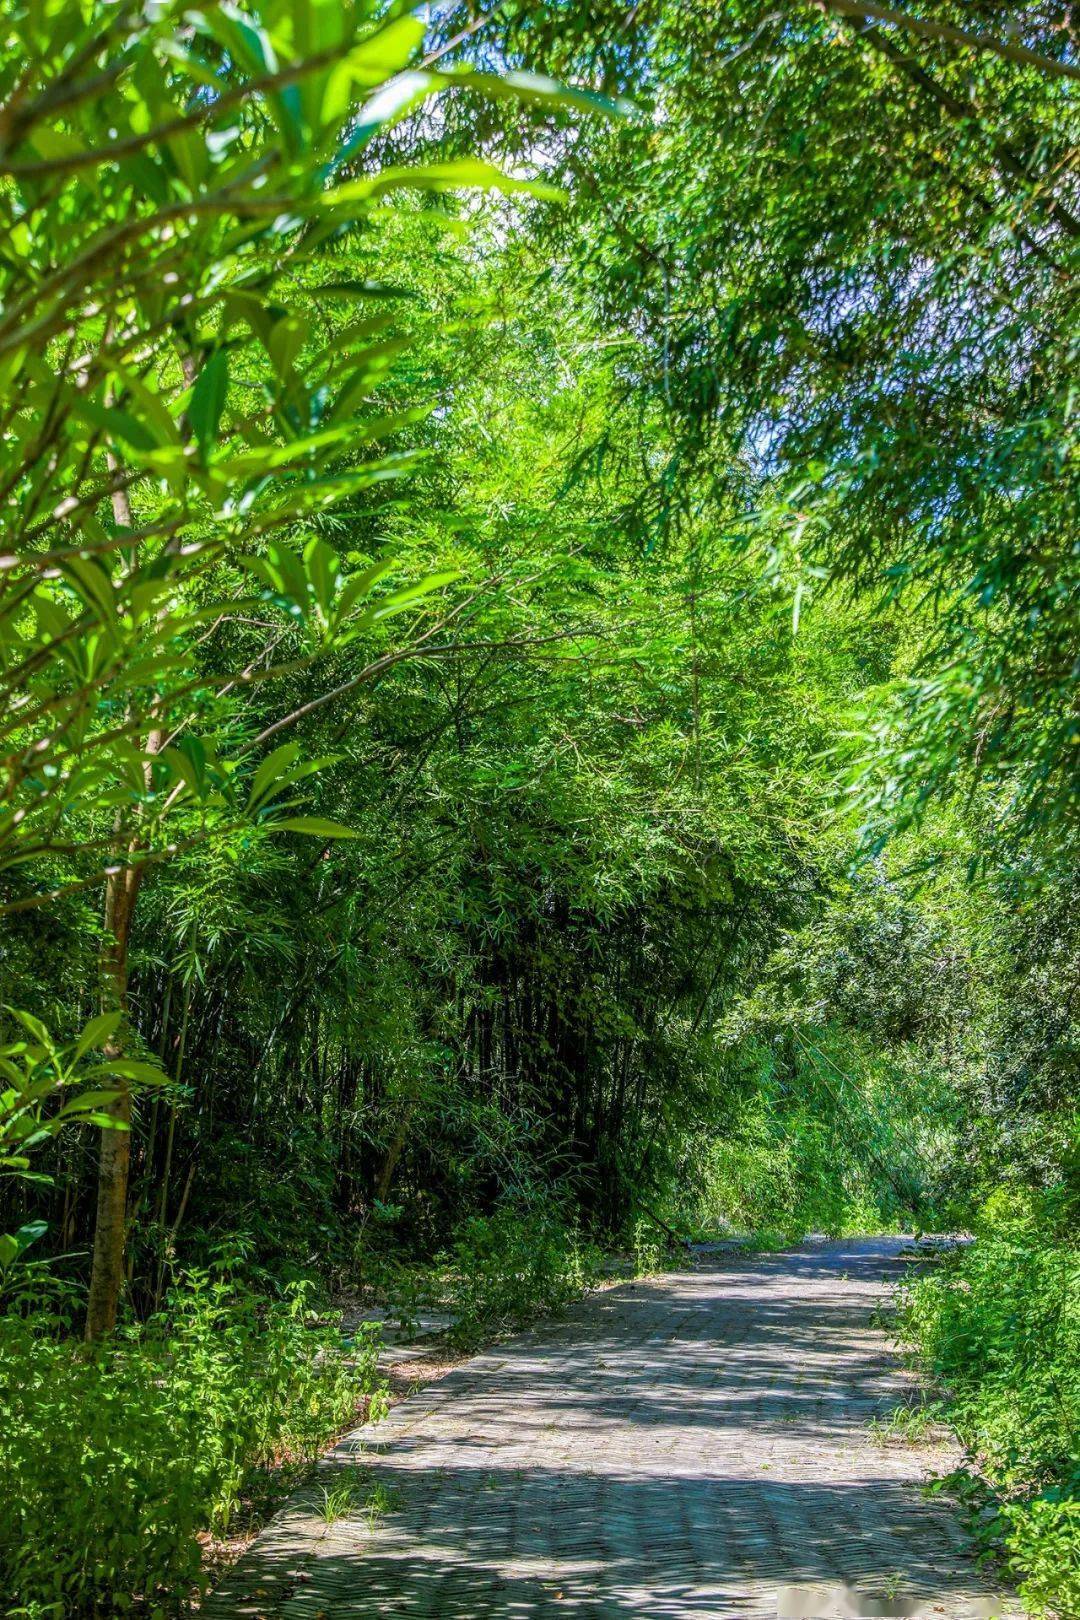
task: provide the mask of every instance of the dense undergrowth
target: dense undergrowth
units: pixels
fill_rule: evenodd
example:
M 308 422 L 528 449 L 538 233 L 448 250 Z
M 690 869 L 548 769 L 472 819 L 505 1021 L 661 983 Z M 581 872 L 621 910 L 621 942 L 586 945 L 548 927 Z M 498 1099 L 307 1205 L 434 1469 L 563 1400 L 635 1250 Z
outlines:
M 983 1548 L 1000 1556 L 1032 1614 L 1080 1615 L 1080 1214 L 1075 1193 L 1059 1187 L 1036 1196 L 1012 1189 L 994 1192 L 977 1215 L 974 1241 L 945 1255 L 937 1269 L 908 1290 L 901 1317 L 902 1333 L 941 1387 L 941 1414 L 954 1426 L 966 1450 L 964 1466 L 942 1483 L 970 1507 Z
M 556 1198 L 523 1207 L 508 1203 L 489 1216 L 472 1216 L 459 1228 L 450 1247 L 426 1263 L 373 1258 L 365 1274 L 374 1281 L 373 1293 L 386 1303 L 393 1317 L 406 1326 L 417 1321 L 422 1309 L 431 1308 L 450 1317 L 445 1339 L 453 1348 L 465 1351 L 553 1313 L 599 1284 L 614 1277 L 644 1276 L 662 1271 L 686 1255 L 685 1244 L 673 1230 L 645 1216 L 631 1223 L 618 1245 L 603 1245 L 584 1235 L 578 1222 Z
M 364 1297 L 385 1307 L 391 1318 L 405 1328 L 415 1327 L 425 1312 L 450 1319 L 445 1336 L 454 1349 L 465 1350 L 560 1308 L 602 1278 L 606 1262 L 603 1250 L 583 1237 L 571 1211 L 554 1198 L 521 1203 L 506 1202 L 486 1216 L 471 1215 L 457 1228 L 450 1243 L 429 1257 L 411 1253 L 390 1239 L 367 1245 L 357 1276 Z
M 585 1241 L 556 1205 L 518 1213 L 512 1206 L 487 1217 L 474 1216 L 462 1225 L 445 1260 L 442 1298 L 453 1319 L 449 1337 L 456 1348 L 467 1349 L 500 1332 L 523 1325 L 536 1316 L 556 1311 L 596 1282 L 603 1273 L 604 1256 L 596 1244 Z
M 126 1329 L 106 1346 L 87 1348 L 57 1331 L 57 1323 L 37 1314 L 0 1316 L 0 1578 L 14 1614 L 171 1615 L 185 1608 L 204 1580 L 204 1533 L 227 1535 L 247 1500 L 284 1468 L 290 1477 L 347 1422 L 367 1411 L 376 1417 L 385 1398 L 377 1371 L 377 1340 L 364 1333 L 346 1343 L 335 1320 L 313 1312 L 308 1290 L 295 1288 L 277 1302 L 254 1294 L 229 1276 L 197 1274 L 182 1279 L 157 1317 Z

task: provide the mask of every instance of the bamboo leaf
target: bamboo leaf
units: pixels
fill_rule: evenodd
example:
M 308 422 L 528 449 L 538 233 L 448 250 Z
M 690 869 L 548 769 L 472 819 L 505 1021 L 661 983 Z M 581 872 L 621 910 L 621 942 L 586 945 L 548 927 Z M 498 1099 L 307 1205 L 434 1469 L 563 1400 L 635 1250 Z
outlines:
M 76 1042 L 71 1058 L 72 1064 L 76 1064 L 89 1051 L 103 1046 L 118 1029 L 122 1021 L 122 1014 L 118 1012 L 111 1012 L 94 1017 L 85 1025 Z
M 228 390 L 228 354 L 224 348 L 217 350 L 203 366 L 196 381 L 188 410 L 189 419 L 204 461 L 208 458 L 215 441 Z
M 356 831 L 336 822 L 315 816 L 298 816 L 281 819 L 267 824 L 267 830 L 273 832 L 290 832 L 331 839 L 353 839 L 359 836 Z

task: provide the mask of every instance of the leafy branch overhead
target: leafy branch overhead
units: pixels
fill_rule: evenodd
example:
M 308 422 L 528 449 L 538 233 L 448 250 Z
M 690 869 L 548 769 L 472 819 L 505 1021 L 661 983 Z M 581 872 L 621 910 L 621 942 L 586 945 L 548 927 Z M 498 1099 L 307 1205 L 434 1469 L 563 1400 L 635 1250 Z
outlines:
M 362 2 L 265 3 L 250 8 L 168 5 L 141 12 L 102 6 L 16 13 L 6 21 L 6 60 L 30 64 L 9 85 L 0 130 L 0 455 L 0 648 L 3 910 L 36 904 L 58 891 L 102 880 L 111 860 L 161 859 L 170 846 L 217 830 L 245 757 L 220 730 L 244 692 L 363 642 L 372 655 L 386 654 L 377 627 L 451 583 L 453 570 L 389 583 L 393 562 L 379 555 L 379 515 L 423 456 L 410 437 L 432 402 L 390 409 L 379 395 L 409 339 L 389 307 L 401 290 L 359 276 L 327 277 L 336 244 L 359 244 L 387 230 L 398 195 L 478 186 L 530 190 L 480 160 L 382 168 L 367 161 L 372 142 L 422 100 L 471 79 L 419 64 L 425 27 L 422 17 Z M 237 668 L 226 653 L 234 625 L 265 619 L 264 648 Z M 198 802 L 201 825 L 166 835 L 166 812 Z M 345 565 L 321 532 L 331 521 L 356 561 Z M 515 93 L 558 100 L 557 86 L 529 78 Z

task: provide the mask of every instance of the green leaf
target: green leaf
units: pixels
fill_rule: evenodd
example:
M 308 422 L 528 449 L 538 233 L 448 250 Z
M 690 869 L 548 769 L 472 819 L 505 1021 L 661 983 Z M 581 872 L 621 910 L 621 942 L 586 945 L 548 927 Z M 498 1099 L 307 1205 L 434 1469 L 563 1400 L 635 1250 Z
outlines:
M 142 1085 L 161 1085 L 169 1083 L 169 1078 L 159 1066 L 149 1062 L 138 1060 L 119 1059 L 113 1060 L 109 1059 L 95 1066 L 91 1072 L 94 1076 L 114 1075 Z
M 336 822 L 313 816 L 298 816 L 275 821 L 267 824 L 267 830 L 273 832 L 293 832 L 307 835 L 332 839 L 350 839 L 360 837 L 359 833 Z
M 179 778 L 197 799 L 202 795 L 202 781 L 190 754 L 170 745 L 153 757 L 155 761 L 164 765 L 174 779 Z
M 92 429 L 102 432 L 114 444 L 118 441 L 140 452 L 153 449 L 157 441 L 144 425 L 135 420 L 130 414 L 114 406 L 103 405 L 72 390 L 71 395 L 71 408 L 74 415 L 88 424 Z
M 446 570 L 426 577 L 418 583 L 387 594 L 379 599 L 365 616 L 372 622 L 379 621 L 397 613 L 428 595 L 461 578 L 462 570 Z
M 122 1014 L 118 1012 L 111 1012 L 94 1017 L 85 1025 L 76 1042 L 72 1055 L 72 1064 L 77 1063 L 88 1051 L 102 1047 L 115 1032 L 122 1021 Z
M 104 624 L 112 624 L 116 617 L 116 610 L 113 583 L 109 573 L 99 561 L 76 556 L 67 558 L 60 565 L 63 572 L 78 592 L 84 602 Z
M 116 1088 L 111 1090 L 95 1089 L 80 1093 L 69 1101 L 60 1111 L 61 1118 L 97 1110 L 114 1102 L 119 1094 Z
M 321 116 L 324 123 L 334 124 L 348 112 L 355 88 L 372 89 L 405 68 L 423 42 L 426 30 L 425 22 L 417 16 L 398 17 L 379 30 L 375 36 L 352 49 L 328 76 L 321 107 Z
M 48 1229 L 46 1222 L 40 1219 L 25 1224 L 13 1234 L 0 1234 L 0 1269 L 5 1269 L 21 1256 L 30 1245 L 38 1240 Z
M 207 460 L 216 438 L 228 388 L 228 352 L 223 348 L 217 350 L 203 366 L 195 383 L 188 412 L 190 422 L 203 459 Z
M 293 313 L 284 316 L 275 322 L 270 331 L 266 347 L 278 377 L 285 378 L 290 373 L 308 335 L 310 328 L 309 322 L 303 316 Z
M 441 70 L 436 77 L 447 86 L 461 85 L 477 89 L 489 98 L 509 100 L 547 106 L 553 109 L 569 108 L 610 118 L 630 116 L 638 112 L 632 103 L 622 98 L 617 99 L 583 88 L 562 83 L 545 75 L 521 70 L 497 74 L 481 72 L 464 66 Z
M 329 620 L 340 563 L 339 555 L 320 537 L 315 537 L 305 546 L 303 558 L 311 591 L 325 619 Z
M 393 559 L 388 558 L 379 561 L 365 569 L 349 574 L 338 597 L 336 615 L 338 624 L 343 624 L 357 604 L 369 595 L 374 585 L 395 567 Z
M 131 368 L 117 367 L 117 373 L 131 399 L 131 406 L 139 408 L 142 420 L 158 447 L 180 446 L 180 433 L 167 404 L 160 394 L 149 386 Z
M 389 167 L 370 177 L 346 182 L 329 193 L 326 200 L 328 206 L 335 207 L 375 198 L 393 190 L 412 189 L 438 192 L 460 189 L 496 190 L 507 193 L 527 193 L 543 200 L 562 201 L 565 195 L 561 189 L 541 181 L 529 181 L 510 176 L 493 164 L 481 159 L 463 158 L 409 168 Z
M 254 776 L 247 806 L 249 812 L 254 810 L 267 796 L 275 784 L 296 760 L 299 752 L 299 745 L 295 743 L 288 743 L 278 747 L 261 762 Z
M 46 1048 L 50 1047 L 51 1043 L 48 1030 L 44 1023 L 34 1015 L 21 1009 L 11 1007 L 7 1009 L 18 1022 L 30 1033 L 33 1038 Z

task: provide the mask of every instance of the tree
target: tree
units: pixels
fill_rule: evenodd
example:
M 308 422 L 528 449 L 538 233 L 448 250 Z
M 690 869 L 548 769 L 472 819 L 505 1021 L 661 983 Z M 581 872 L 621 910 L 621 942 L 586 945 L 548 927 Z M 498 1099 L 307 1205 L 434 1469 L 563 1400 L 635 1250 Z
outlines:
M 420 56 L 423 20 L 359 0 L 264 0 L 247 12 L 169 4 L 146 13 L 104 4 L 18 9 L 5 20 L 0 65 L 5 102 L 0 141 L 4 254 L 0 270 L 0 387 L 3 409 L 0 640 L 5 706 L 0 862 L 9 916 L 97 886 L 104 892 L 102 1011 L 121 1014 L 109 1058 L 121 1055 L 132 919 L 144 870 L 207 841 L 289 830 L 333 839 L 344 830 L 293 813 L 301 783 L 321 767 L 280 736 L 312 709 L 418 648 L 390 648 L 297 711 L 282 713 L 255 734 L 245 728 L 243 696 L 268 682 L 342 654 L 366 631 L 446 581 L 438 576 L 386 590 L 387 558 L 347 570 L 321 531 L 330 512 L 378 550 L 370 492 L 410 471 L 417 456 L 401 439 L 419 411 L 388 415 L 371 402 L 400 342 L 386 342 L 380 307 L 394 291 L 373 279 L 320 280 L 320 266 L 342 241 L 375 237 L 395 191 L 511 182 L 476 162 L 387 169 L 368 162 L 372 139 L 444 82 Z M 88 1335 L 99 1337 L 115 1320 L 123 1251 L 132 1098 L 124 1087 L 111 1109 L 119 1129 L 103 1133 Z M 255 615 L 264 633 L 236 659 L 236 628 Z
M 514 12 L 510 55 L 633 97 L 641 114 L 619 126 L 568 131 L 549 120 L 496 128 L 485 109 L 464 124 L 463 139 L 544 152 L 578 205 L 549 220 L 553 250 L 569 254 L 607 321 L 636 338 L 627 387 L 662 403 L 679 434 L 642 507 L 642 520 L 658 533 L 700 468 L 741 504 L 730 540 L 787 558 L 805 593 L 831 587 L 861 600 L 921 613 L 929 627 L 867 725 L 857 789 L 870 844 L 918 815 L 930 797 L 982 782 L 992 787 L 997 839 L 1068 836 L 1078 802 L 1076 468 L 1075 368 L 1080 217 L 1075 200 L 1077 35 L 1070 7 L 1034 0 L 1003 13 L 995 4 L 885 6 L 850 0 L 621 5 L 524 4 Z

